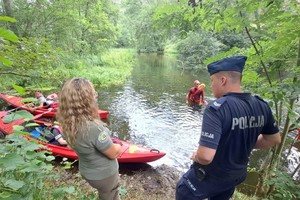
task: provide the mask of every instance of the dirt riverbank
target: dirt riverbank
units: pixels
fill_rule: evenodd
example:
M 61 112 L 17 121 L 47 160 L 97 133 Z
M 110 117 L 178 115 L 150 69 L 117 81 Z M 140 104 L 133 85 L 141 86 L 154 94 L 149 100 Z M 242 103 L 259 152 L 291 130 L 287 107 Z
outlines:
M 180 176 L 180 172 L 173 168 L 166 165 L 162 165 L 157 167 L 153 167 L 149 165 L 145 164 L 121 164 L 120 167 L 120 194 L 122 200 L 158 200 L 162 199 L 167 200 L 175 200 L 175 191 L 176 183 Z M 75 187 L 75 192 L 68 197 L 67 199 L 75 198 L 80 199 L 80 196 L 85 197 L 91 197 L 88 199 L 96 199 L 97 192 L 84 180 L 82 178 L 78 171 L 76 164 L 71 169 L 67 170 L 62 169 L 61 166 L 57 166 L 53 169 L 53 173 L 58 175 L 59 179 L 51 183 L 51 187 L 56 188 L 70 187 L 71 186 Z
M 120 164 L 120 192 L 121 200 L 175 200 L 175 192 L 176 184 L 183 173 L 176 169 L 163 164 L 157 167 L 153 167 L 147 164 Z M 64 195 L 64 199 L 93 200 L 97 200 L 97 191 L 90 186 L 81 176 L 75 163 L 71 169 L 66 170 L 62 169 L 62 166 L 57 165 L 52 172 L 60 177 L 55 182 L 51 181 L 49 186 L 52 188 L 74 187 L 75 191 L 71 192 L 70 194 Z M 247 196 L 240 193 L 236 192 L 231 200 L 257 200 L 256 198 Z

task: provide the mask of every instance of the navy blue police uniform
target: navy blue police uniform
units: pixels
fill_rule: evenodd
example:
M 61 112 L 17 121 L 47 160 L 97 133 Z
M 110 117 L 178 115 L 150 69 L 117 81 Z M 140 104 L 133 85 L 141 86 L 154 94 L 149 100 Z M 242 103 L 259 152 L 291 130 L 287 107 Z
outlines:
M 201 136 L 199 141 L 199 145 L 214 149 L 216 149 L 216 153 L 211 163 L 207 165 L 202 165 L 198 163 L 194 162 L 189 170 L 185 173 L 177 184 L 176 195 L 176 200 L 190 200 L 203 199 L 207 198 L 211 200 L 225 200 L 231 198 L 236 186 L 246 179 L 248 161 L 250 154 L 256 143 L 258 137 L 261 133 L 266 134 L 274 134 L 279 131 L 269 106 L 265 101 L 260 98 L 249 93 L 227 93 L 222 97 L 213 101 L 208 104 L 204 112 Z

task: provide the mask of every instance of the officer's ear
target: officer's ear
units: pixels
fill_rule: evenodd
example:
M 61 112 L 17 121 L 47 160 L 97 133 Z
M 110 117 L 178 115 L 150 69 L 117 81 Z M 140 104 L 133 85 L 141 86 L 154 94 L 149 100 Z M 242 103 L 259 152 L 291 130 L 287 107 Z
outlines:
M 229 78 L 225 76 L 221 76 L 221 85 L 223 86 L 227 83 L 228 79 Z

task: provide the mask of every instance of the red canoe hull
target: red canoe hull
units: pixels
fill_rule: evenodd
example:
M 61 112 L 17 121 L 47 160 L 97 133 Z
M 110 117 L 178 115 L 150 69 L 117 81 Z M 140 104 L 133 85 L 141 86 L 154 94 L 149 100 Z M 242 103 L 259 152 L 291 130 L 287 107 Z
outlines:
M 138 145 L 130 143 L 114 138 L 113 140 L 117 143 L 122 144 L 122 153 L 117 159 L 119 163 L 145 163 L 154 161 L 159 159 L 163 157 L 166 153 L 151 149 Z M 74 150 L 70 148 L 51 144 L 37 140 L 28 136 L 23 136 L 30 140 L 35 140 L 39 143 L 45 146 L 45 150 L 49 151 L 54 155 L 68 158 L 73 159 L 78 159 L 78 157 Z M 26 121 L 22 120 L 24 119 L 17 120 L 11 123 L 4 123 L 2 119 L 6 114 L 6 111 L 0 111 L 0 131 L 6 135 L 13 133 L 13 125 L 19 125 Z M 39 124 L 43 123 L 43 121 L 39 119 L 33 119 Z M 36 115 L 35 118 L 39 118 Z M 44 123 L 47 124 L 47 122 Z
M 51 117 L 51 118 L 55 116 L 57 111 L 58 110 L 54 109 L 51 111 L 45 108 L 37 108 L 33 110 L 30 108 L 26 106 L 25 107 L 23 102 L 22 104 L 22 97 L 14 96 L 1 93 L 0 94 L 0 98 L 1 98 L 9 104 L 13 106 L 14 107 L 24 110 L 26 110 L 29 112 L 30 112 L 35 115 L 42 114 L 43 114 L 44 117 Z M 98 110 L 100 118 L 103 119 L 107 119 L 109 114 L 109 112 L 104 110 Z

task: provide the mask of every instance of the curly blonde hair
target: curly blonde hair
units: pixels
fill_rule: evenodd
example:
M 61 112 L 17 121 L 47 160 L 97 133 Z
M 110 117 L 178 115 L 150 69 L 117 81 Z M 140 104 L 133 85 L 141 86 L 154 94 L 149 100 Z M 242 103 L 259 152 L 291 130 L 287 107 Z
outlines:
M 59 94 L 59 104 L 57 116 L 57 119 L 61 126 L 63 131 L 63 135 L 71 147 L 74 145 L 78 131 L 88 127 L 87 126 L 88 121 L 100 121 L 97 104 L 96 97 L 96 93 L 92 83 L 88 80 L 81 78 L 73 78 L 65 82 Z

